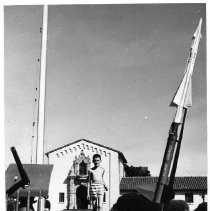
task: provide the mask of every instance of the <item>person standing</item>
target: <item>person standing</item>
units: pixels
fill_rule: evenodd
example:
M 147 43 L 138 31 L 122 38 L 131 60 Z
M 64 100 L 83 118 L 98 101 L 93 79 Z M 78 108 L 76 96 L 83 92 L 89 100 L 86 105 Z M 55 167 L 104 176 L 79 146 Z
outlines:
M 108 187 L 106 185 L 104 181 L 104 177 L 105 169 L 101 167 L 100 166 L 102 160 L 101 159 L 101 155 L 99 154 L 94 154 L 93 157 L 93 161 L 94 167 L 88 170 L 88 194 L 87 196 L 88 200 L 91 199 L 93 207 L 93 211 L 102 211 L 103 209 L 103 202 L 104 192 L 107 191 L 108 191 Z

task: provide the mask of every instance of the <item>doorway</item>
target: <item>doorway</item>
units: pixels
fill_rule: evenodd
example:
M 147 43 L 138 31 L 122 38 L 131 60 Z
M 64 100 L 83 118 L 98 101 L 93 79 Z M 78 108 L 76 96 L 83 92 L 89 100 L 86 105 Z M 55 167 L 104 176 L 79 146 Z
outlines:
M 77 188 L 76 193 L 77 205 L 77 209 L 88 209 L 88 205 L 87 194 L 87 187 L 83 185 L 81 185 Z

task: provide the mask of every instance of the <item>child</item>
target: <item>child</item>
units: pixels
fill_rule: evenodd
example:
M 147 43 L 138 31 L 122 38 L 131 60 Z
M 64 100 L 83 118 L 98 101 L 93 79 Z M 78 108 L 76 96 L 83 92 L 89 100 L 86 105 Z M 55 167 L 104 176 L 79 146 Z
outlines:
M 101 160 L 101 156 L 98 154 L 94 154 L 93 157 L 93 161 L 94 167 L 89 170 L 88 173 L 88 180 L 89 178 L 88 187 L 88 199 L 91 198 L 92 203 L 93 207 L 93 211 L 102 211 L 103 198 L 105 189 L 107 192 L 108 190 L 103 178 L 105 171 L 102 167 L 100 167 Z

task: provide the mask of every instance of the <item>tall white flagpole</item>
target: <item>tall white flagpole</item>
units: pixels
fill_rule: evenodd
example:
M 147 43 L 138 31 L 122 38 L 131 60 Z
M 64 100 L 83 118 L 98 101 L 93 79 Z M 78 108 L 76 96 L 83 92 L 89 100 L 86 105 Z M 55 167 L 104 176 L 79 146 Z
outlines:
M 36 151 L 36 164 L 43 164 L 44 162 L 44 141 L 45 121 L 45 104 L 46 78 L 46 63 L 47 43 L 47 35 L 48 15 L 48 6 L 46 5 L 44 5 L 43 10 L 43 16 L 42 35 L 42 40 L 41 59 L 41 66 L 40 79 L 39 96 L 39 100 L 38 119 L 38 135 Z

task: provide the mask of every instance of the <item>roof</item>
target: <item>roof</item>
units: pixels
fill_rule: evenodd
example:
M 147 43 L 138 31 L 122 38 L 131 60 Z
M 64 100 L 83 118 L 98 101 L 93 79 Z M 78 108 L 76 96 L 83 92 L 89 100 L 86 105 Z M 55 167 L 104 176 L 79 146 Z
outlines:
M 56 151 L 69 146 L 73 144 L 75 144 L 81 141 L 83 141 L 93 144 L 100 146 L 118 153 L 119 155 L 119 157 L 123 163 L 127 163 L 127 161 L 123 154 L 123 153 L 118 150 L 114 149 L 110 147 L 108 147 L 104 145 L 96 143 L 92 141 L 90 141 L 86 139 L 80 139 L 76 141 L 75 141 L 60 147 L 50 151 L 46 153 L 47 157 L 48 155 L 49 154 Z
M 177 191 L 189 191 L 187 190 L 194 191 L 207 191 L 207 177 L 203 176 L 191 177 L 184 176 L 186 177 L 176 177 L 174 183 L 174 190 Z M 158 177 L 123 177 L 121 180 L 120 186 L 120 190 L 123 191 L 132 191 L 137 189 L 138 188 L 142 188 L 146 184 L 153 185 L 151 184 L 156 184 L 158 180 Z
M 28 176 L 30 180 L 30 186 L 25 189 L 20 188 L 20 196 L 27 196 L 27 193 L 30 189 L 30 195 L 33 196 L 38 196 L 41 189 L 41 195 L 44 196 L 48 196 L 48 192 L 50 179 L 53 166 L 54 165 L 42 164 L 23 164 L 23 167 L 28 175 Z M 14 185 L 20 181 L 21 179 L 18 169 L 16 164 L 10 164 L 7 169 L 5 173 L 6 181 L 6 190 L 7 190 Z M 15 182 L 14 180 L 15 176 L 17 176 L 17 180 Z M 11 195 L 15 195 L 18 193 L 16 192 Z

